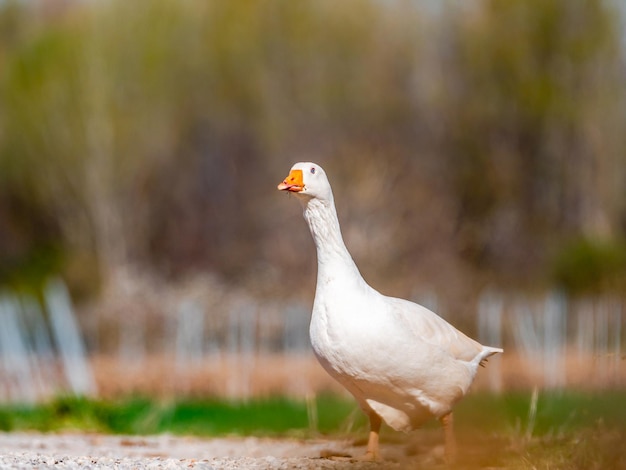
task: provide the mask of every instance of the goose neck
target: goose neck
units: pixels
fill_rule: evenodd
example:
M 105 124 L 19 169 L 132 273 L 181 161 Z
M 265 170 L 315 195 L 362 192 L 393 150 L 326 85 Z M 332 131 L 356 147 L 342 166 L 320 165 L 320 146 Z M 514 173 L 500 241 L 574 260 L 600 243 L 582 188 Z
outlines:
M 316 247 L 319 267 L 321 269 L 325 266 L 337 268 L 339 265 L 347 266 L 351 269 L 357 269 L 347 249 L 343 240 L 335 206 L 333 201 L 325 201 L 317 199 L 310 199 L 305 205 L 304 216 L 308 224 Z

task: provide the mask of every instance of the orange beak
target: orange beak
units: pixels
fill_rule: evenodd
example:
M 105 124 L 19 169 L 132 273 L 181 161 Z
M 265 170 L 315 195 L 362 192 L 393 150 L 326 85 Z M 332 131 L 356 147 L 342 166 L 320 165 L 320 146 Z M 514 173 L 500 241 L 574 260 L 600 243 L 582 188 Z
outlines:
M 291 170 L 289 174 L 277 187 L 280 190 L 284 190 L 292 192 L 299 192 L 304 189 L 303 176 L 302 170 L 298 169 L 294 169 L 296 170 Z

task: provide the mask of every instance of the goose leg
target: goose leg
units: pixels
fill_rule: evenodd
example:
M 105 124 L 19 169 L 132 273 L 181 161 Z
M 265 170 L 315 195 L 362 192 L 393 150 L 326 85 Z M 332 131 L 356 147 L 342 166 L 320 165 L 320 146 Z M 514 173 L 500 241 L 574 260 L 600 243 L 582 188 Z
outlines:
M 454 463 L 456 456 L 456 442 L 454 434 L 453 425 L 453 416 L 452 412 L 450 412 L 439 419 L 442 425 L 444 430 L 445 456 L 445 460 L 449 463 Z
M 379 435 L 381 424 L 381 419 L 375 412 L 370 412 L 369 416 L 370 420 L 370 430 L 367 448 L 367 451 L 363 459 L 369 461 L 377 461 L 381 459 L 379 449 Z

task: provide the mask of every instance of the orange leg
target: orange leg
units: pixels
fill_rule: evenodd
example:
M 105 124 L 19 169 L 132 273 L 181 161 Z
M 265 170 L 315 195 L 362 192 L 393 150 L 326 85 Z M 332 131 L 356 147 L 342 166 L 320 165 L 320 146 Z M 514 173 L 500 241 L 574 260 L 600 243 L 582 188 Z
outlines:
M 455 461 L 457 449 L 456 448 L 456 442 L 454 434 L 453 425 L 453 416 L 451 412 L 440 418 L 444 431 L 445 453 L 445 458 L 448 463 L 451 463 Z
M 370 430 L 368 442 L 367 451 L 364 457 L 364 460 L 373 461 L 377 461 L 381 459 L 379 449 L 379 435 L 381 424 L 381 418 L 377 414 L 372 411 L 369 415 L 370 421 Z

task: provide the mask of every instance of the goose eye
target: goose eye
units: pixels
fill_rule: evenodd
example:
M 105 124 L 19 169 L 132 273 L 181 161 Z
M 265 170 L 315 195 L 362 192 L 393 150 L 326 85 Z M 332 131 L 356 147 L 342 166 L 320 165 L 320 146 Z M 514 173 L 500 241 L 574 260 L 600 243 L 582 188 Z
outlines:
M 310 173 L 313 174 L 315 174 L 316 170 L 316 168 L 315 167 L 311 167 L 310 169 Z

